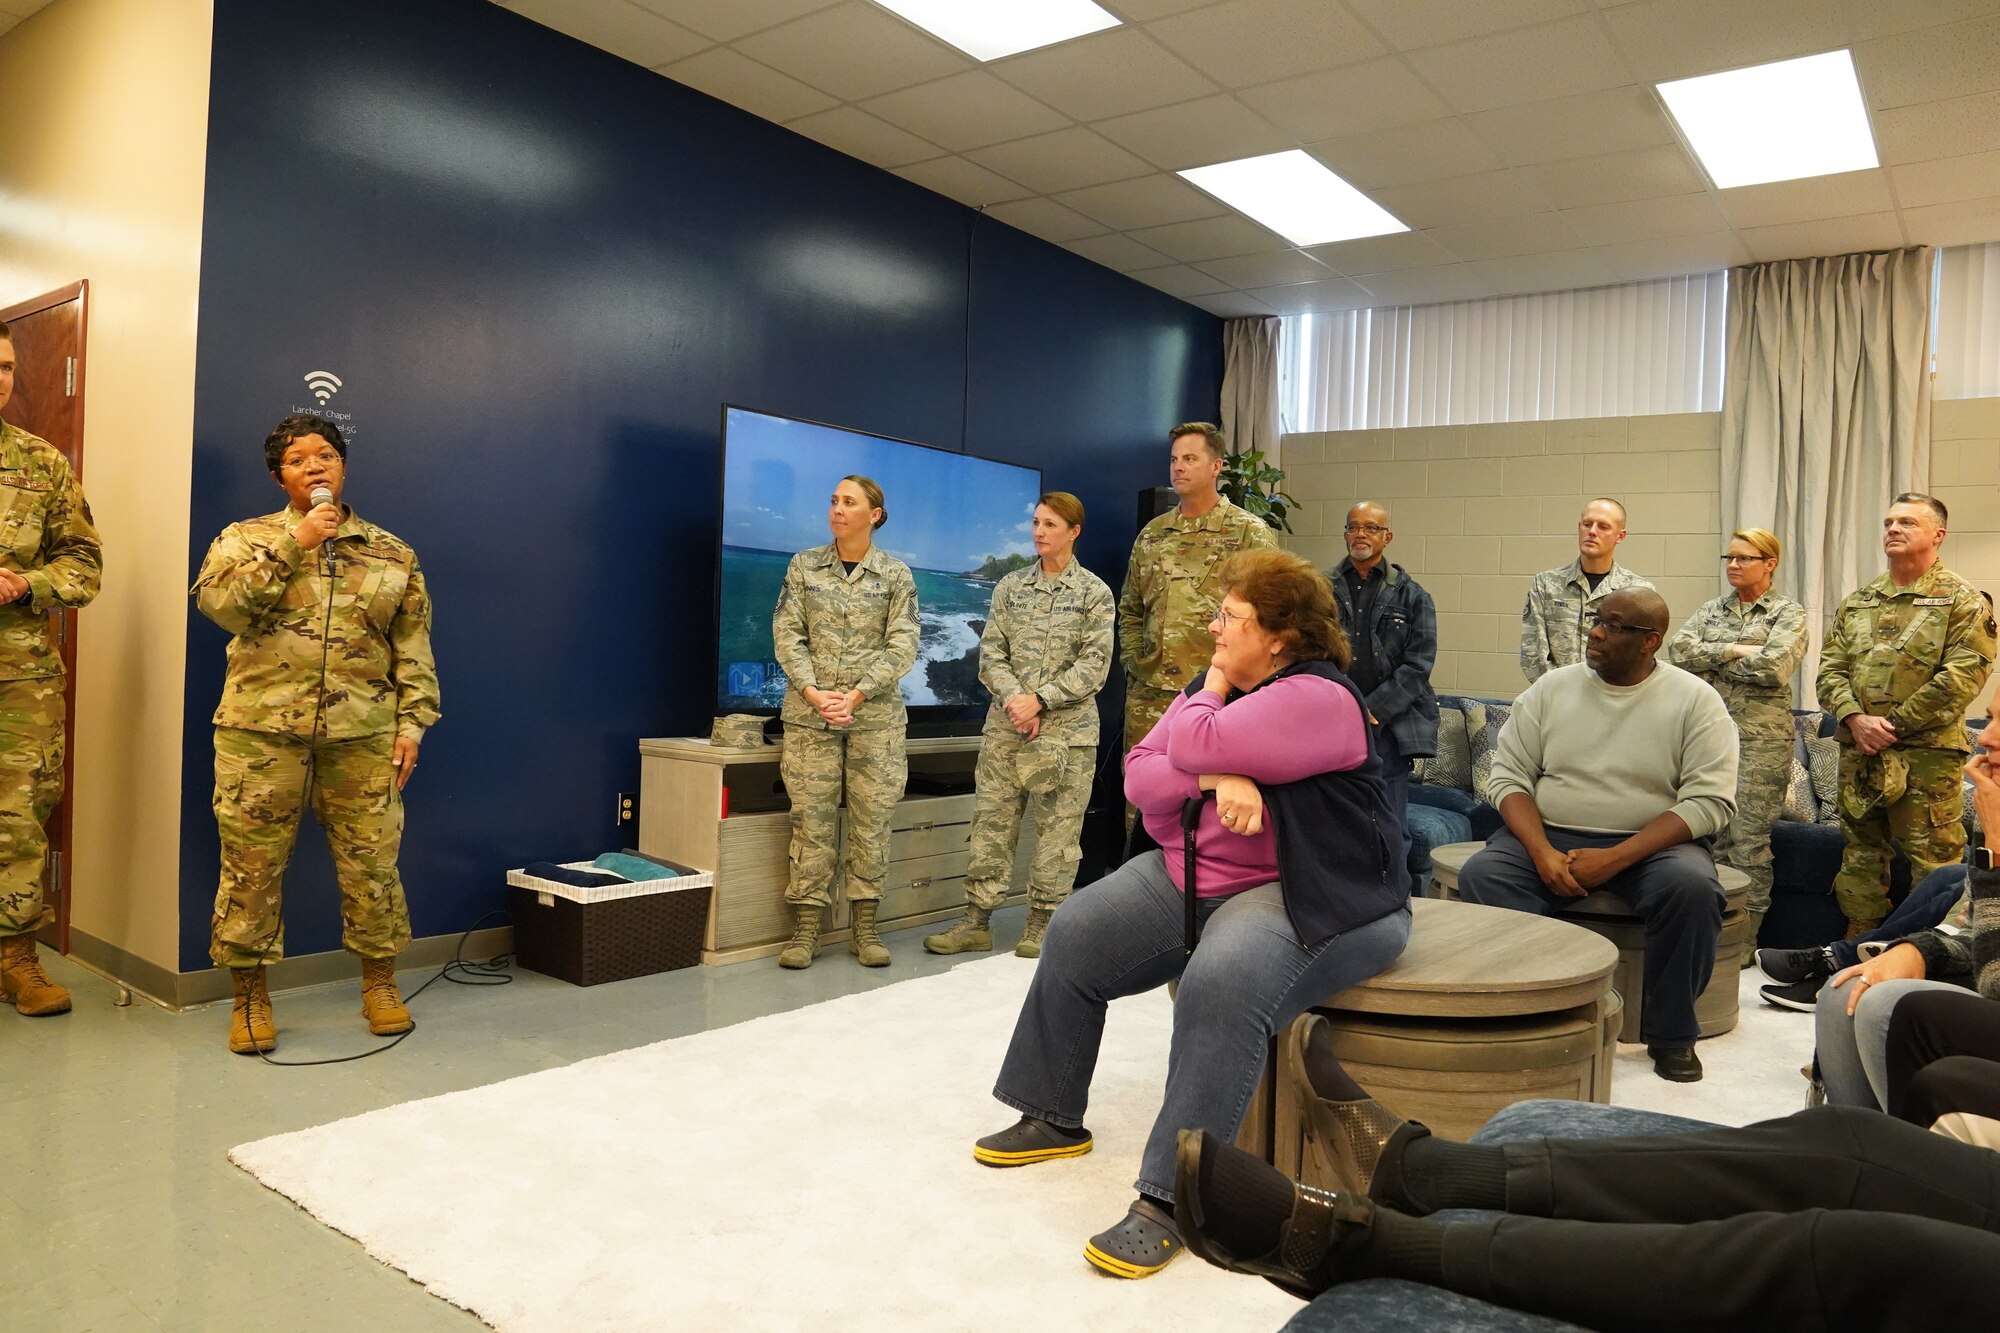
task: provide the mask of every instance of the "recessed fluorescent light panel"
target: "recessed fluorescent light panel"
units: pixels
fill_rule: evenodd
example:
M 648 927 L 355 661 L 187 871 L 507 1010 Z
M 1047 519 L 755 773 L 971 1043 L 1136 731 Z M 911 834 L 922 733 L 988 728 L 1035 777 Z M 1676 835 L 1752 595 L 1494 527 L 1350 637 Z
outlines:
M 1849 51 L 1839 51 L 1660 84 L 1657 89 L 1716 187 L 1725 188 L 1866 169 L 1878 166 L 1876 149 Z
M 1090 0 L 875 0 L 882 6 L 982 62 L 1013 55 L 1119 25 L 1120 20 Z
M 1405 231 L 1410 229 L 1303 150 L 1293 150 L 1181 171 L 1180 176 L 1296 245 L 1305 246 Z

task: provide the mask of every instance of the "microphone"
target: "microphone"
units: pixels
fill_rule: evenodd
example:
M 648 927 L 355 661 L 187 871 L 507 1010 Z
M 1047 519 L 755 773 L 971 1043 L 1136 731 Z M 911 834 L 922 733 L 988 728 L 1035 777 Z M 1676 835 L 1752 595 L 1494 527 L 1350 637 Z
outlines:
M 333 504 L 335 499 L 334 494 L 328 487 L 322 485 L 314 488 L 309 495 L 309 503 L 312 508 Z M 333 571 L 334 555 L 331 538 L 322 543 L 323 559 L 327 572 L 330 576 Z

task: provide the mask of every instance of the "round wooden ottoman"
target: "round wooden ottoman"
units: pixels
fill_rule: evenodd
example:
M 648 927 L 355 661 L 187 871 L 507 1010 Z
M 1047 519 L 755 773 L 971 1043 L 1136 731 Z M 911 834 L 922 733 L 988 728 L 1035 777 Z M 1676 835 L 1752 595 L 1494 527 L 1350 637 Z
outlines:
M 1750 921 L 1744 906 L 1749 887 L 1749 877 L 1738 869 L 1719 864 L 1715 867 L 1726 901 L 1716 948 L 1716 963 L 1709 985 L 1696 997 L 1696 1015 L 1700 1037 L 1711 1037 L 1733 1030 L 1740 1018 L 1740 957 L 1750 932 Z M 1627 999 L 1619 1042 L 1638 1043 L 1643 1006 L 1642 985 L 1645 945 L 1643 923 L 1616 890 L 1597 890 L 1560 913 L 1559 917 L 1597 933 L 1617 947 L 1620 956 L 1612 985 Z
M 1470 841 L 1447 844 L 1433 849 L 1429 896 L 1456 900 L 1459 875 L 1468 859 L 1486 846 L 1483 842 Z
M 1610 982 L 1619 957 L 1612 944 L 1586 929 L 1550 917 L 1424 897 L 1412 901 L 1414 920 L 1409 947 L 1391 968 L 1316 1005 L 1332 1026 L 1335 1049 L 1350 1075 L 1400 1117 L 1421 1120 L 1446 1137 L 1465 1138 L 1507 1105 L 1534 1097 L 1609 1102 L 1613 1044 L 1623 1003 Z M 1296 1107 L 1299 1078 L 1281 1044 L 1271 1160 L 1312 1183 L 1354 1185 L 1320 1179 Z

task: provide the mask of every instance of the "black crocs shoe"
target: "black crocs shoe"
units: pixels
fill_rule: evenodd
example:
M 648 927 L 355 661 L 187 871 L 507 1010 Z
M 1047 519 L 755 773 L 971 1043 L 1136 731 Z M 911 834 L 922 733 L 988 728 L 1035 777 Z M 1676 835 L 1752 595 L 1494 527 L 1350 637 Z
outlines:
M 1024 1115 L 1018 1123 L 1001 1132 L 978 1139 L 975 1143 L 973 1156 L 983 1164 L 995 1167 L 1017 1167 L 1055 1159 L 1081 1156 L 1091 1151 L 1094 1140 L 1087 1130 L 1074 1131 L 1082 1137 L 1067 1137 L 1064 1132 L 1048 1122 Z
M 1183 1250 L 1182 1239 L 1173 1218 L 1151 1201 L 1141 1198 L 1136 1201 L 1119 1223 L 1091 1238 L 1084 1247 L 1086 1260 L 1100 1270 L 1117 1277 L 1131 1279 L 1149 1277 L 1159 1272 Z

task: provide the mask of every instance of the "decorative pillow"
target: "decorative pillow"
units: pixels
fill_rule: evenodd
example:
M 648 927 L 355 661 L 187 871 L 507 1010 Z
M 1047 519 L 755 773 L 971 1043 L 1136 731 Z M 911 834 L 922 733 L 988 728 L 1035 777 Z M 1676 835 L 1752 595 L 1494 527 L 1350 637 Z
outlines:
M 1467 705 L 1467 720 L 1472 760 L 1472 790 L 1482 800 L 1492 804 L 1487 794 L 1495 748 L 1513 707 L 1509 704 L 1472 703 Z
M 1433 786 L 1450 788 L 1467 793 L 1471 792 L 1472 764 L 1466 715 L 1459 708 L 1441 704 L 1439 711 L 1439 724 L 1436 755 L 1415 760 L 1413 767 L 1413 776 L 1416 782 Z
M 1812 737 L 1805 742 L 1812 787 L 1819 804 L 1819 816 L 1816 822 L 1823 824 L 1838 824 L 1837 810 L 1839 769 L 1839 744 L 1833 737 Z
M 1785 790 L 1781 818 L 1810 825 L 1819 821 L 1819 803 L 1813 789 L 1810 772 L 1807 765 L 1805 742 L 1799 739 L 1795 744 L 1790 764 L 1790 776 Z

